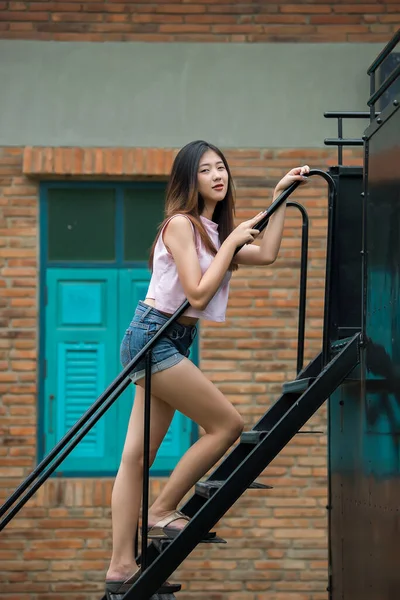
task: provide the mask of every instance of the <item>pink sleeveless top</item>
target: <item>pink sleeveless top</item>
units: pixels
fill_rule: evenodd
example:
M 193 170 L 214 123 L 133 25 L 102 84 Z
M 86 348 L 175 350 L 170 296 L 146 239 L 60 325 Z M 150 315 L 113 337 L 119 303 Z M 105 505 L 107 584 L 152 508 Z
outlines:
M 163 312 L 174 313 L 184 301 L 186 297 L 180 282 L 175 262 L 171 254 L 167 249 L 163 240 L 163 234 L 165 227 L 170 220 L 179 215 L 175 215 L 168 220 L 159 236 L 155 247 L 153 263 L 153 271 L 148 291 L 145 297 L 155 299 L 155 308 Z M 227 305 L 231 272 L 227 271 L 220 287 L 203 312 L 190 307 L 184 312 L 184 316 L 207 319 L 211 321 L 224 322 Z M 194 232 L 196 248 L 202 273 L 204 274 L 210 265 L 214 257 L 204 245 L 192 222 L 188 219 Z M 218 230 L 218 225 L 205 217 L 200 217 L 208 235 L 218 251 L 220 245 Z

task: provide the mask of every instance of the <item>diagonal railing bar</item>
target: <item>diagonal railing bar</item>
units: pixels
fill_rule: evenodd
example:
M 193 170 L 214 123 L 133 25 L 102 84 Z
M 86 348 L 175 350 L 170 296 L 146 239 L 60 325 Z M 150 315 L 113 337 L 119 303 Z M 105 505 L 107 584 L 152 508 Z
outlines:
M 376 117 L 375 104 L 376 100 L 383 94 L 385 90 L 394 80 L 398 75 L 396 73 L 394 78 L 389 83 L 387 78 L 376 92 L 376 72 L 378 68 L 389 55 L 395 47 L 400 41 L 400 30 L 399 28 L 392 38 L 383 49 L 370 66 L 367 71 L 370 78 L 370 98 L 367 104 L 370 106 L 370 117 L 371 121 Z M 393 71 L 389 76 L 389 78 L 393 78 Z
M 368 106 L 373 107 L 377 101 L 384 93 L 396 80 L 400 75 L 400 64 L 398 64 L 391 72 L 386 79 L 381 85 L 378 90 L 377 90 L 372 94 L 367 102 Z
M 0 532 L 4 528 L 55 470 L 68 455 L 128 386 L 130 382 L 129 375 L 134 368 L 164 333 L 166 329 L 178 319 L 187 309 L 191 305 L 186 299 L 170 318 L 153 337 L 121 372 L 99 397 L 95 402 L 63 437 L 49 453 L 11 495 L 0 508 L 0 517 L 6 514 L 19 498 L 20 500 L 0 523 Z M 280 194 L 267 210 L 265 216 L 254 226 L 261 232 L 266 228 L 270 218 L 295 190 L 301 183 L 296 181 Z M 330 198 L 335 190 L 334 180 L 324 171 L 316 169 L 310 171 L 308 176 L 318 175 L 327 180 L 330 187 Z M 236 248 L 235 255 L 243 246 L 243 245 Z M 29 486 L 37 480 L 35 484 L 28 490 Z
M 370 75 L 375 72 L 392 51 L 399 42 L 400 44 L 400 30 L 399 28 L 391 39 L 375 59 L 368 69 L 366 74 Z

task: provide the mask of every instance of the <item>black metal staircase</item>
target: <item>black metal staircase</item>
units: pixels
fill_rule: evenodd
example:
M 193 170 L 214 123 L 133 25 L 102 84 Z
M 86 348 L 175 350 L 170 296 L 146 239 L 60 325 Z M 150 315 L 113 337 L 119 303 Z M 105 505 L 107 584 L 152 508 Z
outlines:
M 327 277 L 325 295 L 324 338 L 322 351 L 307 367 L 303 369 L 308 220 L 304 207 L 291 201 L 287 204 L 299 208 L 303 218 L 303 222 L 297 377 L 295 381 L 284 383 L 282 395 L 256 424 L 253 429 L 242 434 L 240 442 L 206 480 L 197 483 L 193 495 L 180 510 L 191 519 L 185 527 L 173 540 L 155 540 L 147 545 L 148 467 L 148 460 L 144 465 L 142 541 L 141 556 L 136 557 L 143 568 L 141 574 L 125 594 L 107 594 L 102 600 L 173 600 L 175 592 L 181 590 L 179 584 L 166 588 L 164 583 L 199 543 L 228 543 L 211 530 L 247 489 L 268 489 L 272 487 L 256 482 L 257 478 L 296 434 L 305 433 L 300 431 L 310 418 L 350 373 L 359 362 L 360 333 L 338 343 L 333 347 L 329 347 L 326 324 L 329 309 L 331 238 L 328 230 Z M 169 326 L 180 317 L 190 304 L 186 301 L 129 364 L 82 417 L 0 508 L 0 531 L 10 522 L 28 500 L 94 425 L 130 383 L 129 373 L 144 356 L 149 366 L 151 349 Z M 146 373 L 145 390 L 145 460 L 148 455 L 150 416 L 151 377 L 149 367 Z M 273 213 L 298 186 L 297 181 L 281 194 L 268 210 L 266 215 L 257 227 L 262 231 Z M 326 172 L 315 170 L 309 174 L 322 176 L 329 183 L 329 210 L 331 211 L 335 195 L 335 185 L 333 180 Z
M 166 580 L 179 566 L 247 489 L 251 488 L 255 480 L 358 364 L 360 333 L 349 339 L 341 341 L 341 349 L 323 369 L 320 355 L 301 373 L 289 390 L 285 392 L 260 420 L 251 431 L 244 433 L 240 442 L 204 484 L 197 484 L 194 494 L 180 510 L 192 519 L 174 540 L 152 543 L 148 549 L 148 567 L 125 595 L 120 597 L 126 600 L 147 600 L 153 596 Z M 205 488 L 214 490 L 211 496 L 204 492 Z M 121 600 L 114 595 L 110 595 L 108 600 Z M 225 541 L 215 536 L 214 541 L 220 543 Z M 164 600 L 164 595 L 156 595 L 155 598 Z

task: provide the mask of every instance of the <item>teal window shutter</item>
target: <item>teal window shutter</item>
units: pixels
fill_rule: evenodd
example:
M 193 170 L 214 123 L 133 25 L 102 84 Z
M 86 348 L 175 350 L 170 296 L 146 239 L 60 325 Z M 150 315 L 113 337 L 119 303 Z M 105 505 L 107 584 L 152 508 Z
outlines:
M 104 345 L 92 343 L 62 343 L 58 343 L 57 354 L 57 419 L 56 428 L 59 435 L 69 430 L 100 395 L 104 389 L 105 385 L 104 379 L 105 351 Z M 100 420 L 81 441 L 76 451 L 77 458 L 92 459 L 102 459 L 105 455 L 105 420 Z

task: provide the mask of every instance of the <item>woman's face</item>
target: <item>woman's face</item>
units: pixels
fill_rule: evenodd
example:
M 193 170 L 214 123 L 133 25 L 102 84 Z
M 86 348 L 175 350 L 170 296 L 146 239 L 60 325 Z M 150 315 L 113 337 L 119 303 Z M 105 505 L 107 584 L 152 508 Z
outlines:
M 225 198 L 228 188 L 229 178 L 224 163 L 219 155 L 212 150 L 207 150 L 200 159 L 198 171 L 198 190 L 206 203 L 209 202 L 217 203 Z

